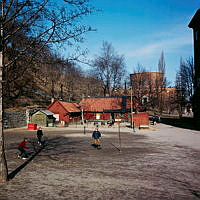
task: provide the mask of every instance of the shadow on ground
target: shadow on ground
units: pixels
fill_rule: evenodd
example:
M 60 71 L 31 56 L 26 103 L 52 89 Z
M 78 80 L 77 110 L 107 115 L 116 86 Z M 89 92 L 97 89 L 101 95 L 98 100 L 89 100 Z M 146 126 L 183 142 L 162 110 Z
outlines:
M 104 133 L 111 137 L 102 137 L 102 149 L 98 150 L 91 145 L 91 138 L 85 137 L 69 137 L 65 136 L 71 131 L 55 132 L 46 132 L 46 146 L 38 152 L 40 148 L 35 141 L 35 135 L 29 135 L 34 145 L 29 149 L 38 153 L 25 162 L 17 159 L 14 147 L 17 147 L 17 144 L 26 133 L 21 134 L 11 133 L 6 135 L 7 138 L 6 153 L 10 170 L 9 178 L 11 181 L 5 186 L 0 185 L 0 199 L 11 200 L 25 199 L 34 200 L 39 198 L 40 200 L 57 199 L 84 199 L 90 200 L 111 199 L 120 200 L 125 199 L 142 200 L 146 199 L 151 200 L 167 200 L 171 199 L 182 200 L 192 200 L 199 199 L 200 171 L 199 167 L 200 157 L 199 151 L 188 148 L 170 145 L 153 140 L 146 135 L 127 133 L 121 133 L 122 151 L 119 152 L 118 147 L 120 146 L 119 141 L 118 134 L 110 133 Z
M 66 155 L 67 154 L 73 154 L 78 152 L 78 149 L 75 150 L 75 147 L 79 145 L 82 141 L 81 140 L 75 141 L 70 141 L 64 137 L 60 136 L 58 137 L 47 139 L 46 137 L 45 144 L 42 146 L 37 146 L 36 143 L 38 142 L 34 141 L 30 141 L 31 145 L 32 143 L 33 151 L 31 152 L 27 152 L 30 156 L 28 159 L 15 169 L 8 174 L 8 180 L 10 181 L 33 160 L 34 160 L 36 156 L 49 158 L 47 159 L 50 160 L 57 160 L 56 157 L 57 155 L 61 156 L 62 154 Z M 13 146 L 17 146 L 12 144 L 13 145 L 9 145 L 8 148 L 10 150 L 14 149 Z
M 177 127 L 182 128 L 193 130 L 200 130 L 200 122 L 198 123 L 197 124 L 193 118 L 185 117 L 179 118 L 175 118 L 163 117 L 162 119 L 161 117 L 161 122 L 165 124 Z
M 42 147 L 29 158 L 21 165 L 14 170 L 10 173 L 8 175 L 8 180 L 10 180 L 14 178 L 22 169 L 32 161 L 35 157 L 36 156 L 41 152 L 44 147 L 45 146 Z

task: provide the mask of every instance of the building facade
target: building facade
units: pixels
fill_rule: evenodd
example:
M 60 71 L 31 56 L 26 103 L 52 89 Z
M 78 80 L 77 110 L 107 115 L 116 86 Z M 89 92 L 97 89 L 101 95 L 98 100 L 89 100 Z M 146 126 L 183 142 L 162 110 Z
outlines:
M 138 73 L 130 74 L 131 86 L 132 90 L 132 94 L 137 97 L 143 107 L 146 107 L 147 110 L 153 110 L 155 109 L 160 112 L 165 111 L 169 113 L 170 114 L 173 110 L 177 109 L 177 97 L 176 88 L 166 88 L 166 81 L 164 75 L 164 73 L 160 72 L 142 72 Z
M 55 118 L 53 117 L 53 113 L 47 110 L 40 110 L 38 111 L 31 116 L 31 123 L 36 124 L 37 124 L 37 127 L 41 126 L 44 127 L 50 127 L 54 126 Z
M 130 76 L 131 84 L 133 92 L 133 95 L 141 99 L 144 96 L 150 96 L 148 95 L 156 92 L 156 91 L 160 92 L 162 90 L 162 86 L 164 79 L 164 74 L 160 72 L 140 72 L 142 73 L 138 73 L 130 74 Z
M 71 122 L 80 121 L 81 117 L 81 110 L 79 109 L 79 105 L 75 103 L 67 102 L 56 100 L 54 102 L 50 104 L 47 108 L 47 110 L 48 110 L 55 114 L 54 115 L 56 119 L 56 122 L 58 122 L 62 124 L 63 125 L 69 124 Z
M 193 29 L 194 50 L 194 66 L 195 70 L 194 85 L 194 91 L 192 107 L 193 106 L 194 117 L 199 123 L 200 117 L 200 9 L 198 9 L 190 22 L 188 26 Z
M 137 97 L 141 104 L 146 105 L 149 103 L 147 102 L 151 102 L 156 105 L 158 104 L 158 100 L 164 89 L 164 74 L 160 72 L 140 72 L 142 73 L 138 73 L 130 74 L 131 85 L 132 89 L 132 94 Z
M 80 103 L 81 109 L 83 110 L 84 116 L 84 120 L 92 121 L 113 121 L 113 122 L 117 119 L 122 119 L 120 120 L 128 121 L 129 117 L 129 113 L 130 113 L 132 109 L 133 111 L 137 108 L 139 104 L 137 102 L 135 97 L 131 98 L 130 96 L 124 96 L 120 97 L 88 97 L 83 99 Z

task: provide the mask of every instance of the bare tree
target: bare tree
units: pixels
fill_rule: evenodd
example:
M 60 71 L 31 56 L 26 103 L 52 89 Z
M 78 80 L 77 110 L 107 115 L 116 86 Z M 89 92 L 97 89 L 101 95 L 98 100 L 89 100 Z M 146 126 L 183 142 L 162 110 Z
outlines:
M 45 48 L 55 47 L 55 45 L 67 44 L 68 45 L 73 46 L 79 42 L 83 42 L 83 34 L 89 31 L 92 31 L 91 27 L 85 25 L 81 23 L 82 17 L 88 15 L 94 11 L 88 4 L 88 0 L 64 0 L 56 1 L 61 4 L 56 4 L 55 1 L 49 0 L 3 0 L 0 4 L 1 8 L 0 25 L 1 29 L 0 42 L 1 47 L 0 50 L 0 68 L 1 82 L 0 119 L 0 147 L 0 181 L 7 181 L 7 170 L 4 149 L 3 129 L 2 124 L 3 102 L 2 98 L 5 85 L 2 85 L 3 81 L 7 84 L 10 82 L 5 77 L 9 77 L 8 72 L 10 68 L 20 67 L 21 70 L 19 74 L 17 69 L 13 75 L 16 77 L 13 82 L 17 84 L 17 77 L 22 76 L 22 72 L 25 72 L 29 65 L 39 58 Z
M 4 75 L 7 87 L 6 93 L 4 96 L 12 99 L 23 94 L 23 89 L 26 84 L 21 88 L 20 82 L 24 83 L 24 81 L 19 79 L 26 76 L 28 67 L 32 62 L 31 71 L 39 63 L 46 63 L 46 58 L 48 58 L 51 53 L 50 47 L 54 48 L 64 44 L 66 44 L 71 47 L 83 41 L 83 34 L 89 31 L 92 31 L 91 27 L 81 24 L 80 21 L 82 17 L 91 13 L 94 10 L 88 6 L 88 0 L 78 0 L 64 1 L 63 5 L 61 0 L 58 2 L 62 4 L 56 4 L 55 1 L 49 0 L 35 0 L 37 1 L 23 0 L 20 1 L 14 0 L 3 1 L 4 5 L 4 15 L 2 24 L 4 31 L 4 50 L 5 58 Z M 70 60 L 77 59 L 82 55 L 79 50 L 78 54 L 74 54 L 68 57 Z M 12 86 L 20 86 L 17 88 Z
M 164 53 L 162 50 L 161 54 L 158 64 L 158 71 L 159 73 L 156 79 L 156 95 L 158 99 L 158 108 L 161 115 L 164 107 L 164 91 L 166 87 L 166 80 L 165 73 L 166 67 L 164 55 Z
M 166 66 L 164 57 L 164 53 L 162 51 L 158 64 L 158 72 L 146 72 L 146 70 L 142 65 L 138 64 L 137 68 L 131 76 L 131 83 L 133 91 L 133 95 L 134 95 L 138 98 L 142 105 L 146 108 L 150 108 L 154 110 L 155 110 L 156 107 L 160 112 L 162 112 L 164 105 L 164 92 L 166 87 L 165 68 Z
M 123 80 L 123 77 L 125 73 L 125 60 L 123 55 L 118 55 L 115 51 L 111 43 L 105 42 L 103 42 L 103 45 L 101 50 L 101 54 L 95 58 L 94 63 L 93 62 L 95 72 L 99 80 L 102 81 L 103 85 L 104 95 L 109 94 L 107 95 L 112 95 L 113 91 L 117 88 L 116 87 L 121 85 Z
M 133 96 L 136 96 L 138 100 L 142 103 L 142 100 L 143 96 L 147 94 L 147 91 L 146 90 L 149 85 L 147 83 L 148 79 L 149 81 L 148 74 L 147 72 L 146 74 L 146 69 L 142 65 L 138 63 L 137 68 L 136 68 L 131 76 L 131 84 L 133 92 Z
M 187 61 L 184 61 L 182 57 L 180 60 L 180 65 L 179 70 L 176 75 L 176 81 L 177 99 L 179 113 L 180 118 L 181 117 L 183 112 L 183 108 L 185 107 L 188 102 L 189 104 L 193 95 L 194 74 L 194 67 L 193 58 L 191 57 L 185 60 Z
M 186 90 L 187 98 L 190 99 L 192 98 L 194 91 L 193 92 L 194 84 L 194 64 L 193 57 L 189 57 L 184 63 L 183 61 L 184 69 L 181 75 L 184 77 L 184 81 L 186 82 Z

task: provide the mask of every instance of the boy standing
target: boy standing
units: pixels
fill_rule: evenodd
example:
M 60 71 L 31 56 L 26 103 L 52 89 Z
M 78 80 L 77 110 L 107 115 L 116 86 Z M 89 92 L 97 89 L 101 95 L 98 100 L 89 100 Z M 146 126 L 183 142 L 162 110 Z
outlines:
M 42 140 L 43 132 L 40 126 L 38 130 L 37 129 L 37 134 L 38 142 L 41 146 L 42 143 Z
M 92 136 L 92 137 L 94 141 L 94 146 L 98 148 L 100 148 L 100 140 L 101 134 L 98 129 L 98 126 L 93 133 Z

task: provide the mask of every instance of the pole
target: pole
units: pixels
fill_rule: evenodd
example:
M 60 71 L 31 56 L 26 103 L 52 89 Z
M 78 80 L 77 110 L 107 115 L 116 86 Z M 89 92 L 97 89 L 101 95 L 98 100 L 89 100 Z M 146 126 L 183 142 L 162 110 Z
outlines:
M 132 98 L 133 94 L 132 84 L 131 86 L 131 127 L 133 130 L 134 133 L 135 131 L 135 126 L 133 118 L 133 96 Z
M 3 53 L 4 47 L 3 48 L 4 43 L 3 38 L 4 37 L 3 33 L 3 29 L 4 11 L 4 0 L 2 2 L 2 6 L 0 22 L 0 182 L 7 182 L 8 180 L 8 172 L 6 159 L 5 154 L 4 140 L 3 123 L 3 75 L 4 57 L 4 51 Z
M 84 119 L 83 108 L 81 111 L 82 123 L 84 126 Z
M 120 149 L 119 147 L 121 153 L 121 141 L 120 128 L 120 122 L 118 122 L 118 127 L 119 139 L 119 145 Z
M 133 128 L 133 115 L 132 117 L 133 109 L 133 100 L 132 95 L 133 91 L 132 88 L 132 84 L 131 87 L 131 128 Z
M 84 136 L 86 133 L 86 128 L 84 124 Z

